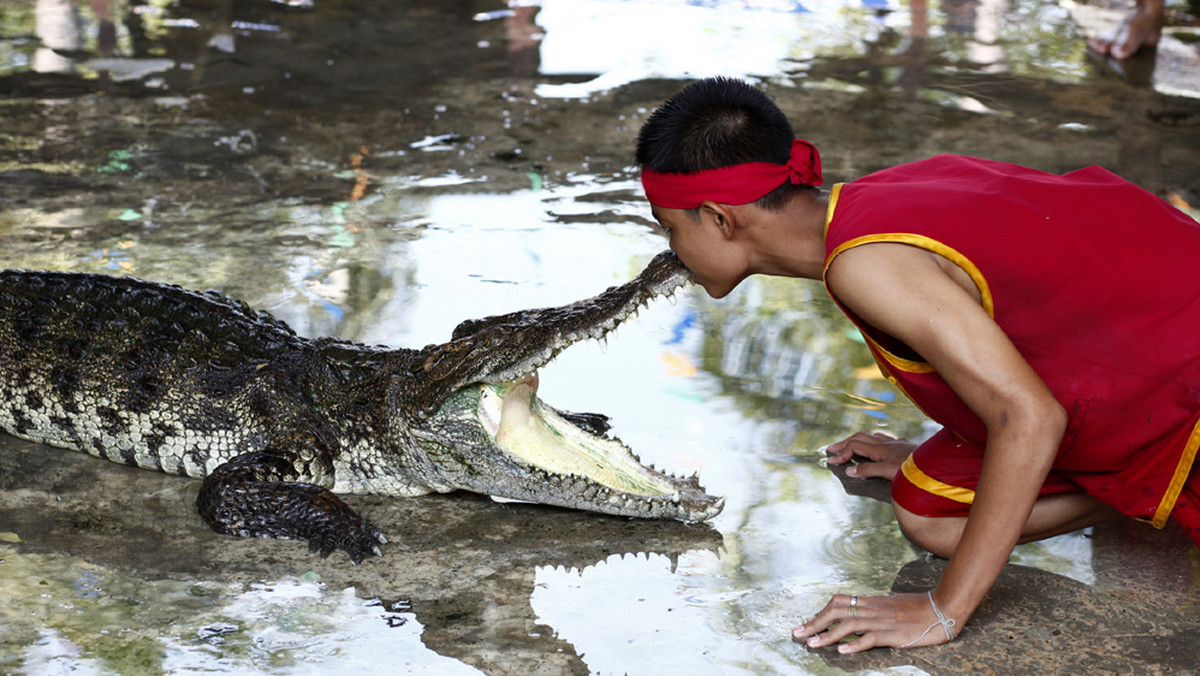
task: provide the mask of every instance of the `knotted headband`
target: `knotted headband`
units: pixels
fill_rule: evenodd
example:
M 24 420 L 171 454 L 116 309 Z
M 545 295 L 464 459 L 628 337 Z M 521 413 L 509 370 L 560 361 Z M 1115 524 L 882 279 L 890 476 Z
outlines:
M 795 185 L 814 186 L 822 184 L 820 155 L 816 147 L 804 140 L 793 139 L 789 160 L 785 165 L 766 162 L 750 162 L 711 169 L 683 173 L 659 172 L 643 166 L 641 180 L 648 200 L 659 207 L 675 209 L 697 209 L 704 200 L 733 205 L 749 204 L 756 201 L 788 181 Z

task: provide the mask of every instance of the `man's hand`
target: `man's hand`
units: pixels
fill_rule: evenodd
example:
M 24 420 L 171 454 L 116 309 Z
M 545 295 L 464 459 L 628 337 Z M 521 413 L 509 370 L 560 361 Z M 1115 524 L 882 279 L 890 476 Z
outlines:
M 882 478 L 891 481 L 899 470 L 902 463 L 916 448 L 916 444 L 879 432 L 872 433 L 858 432 L 851 436 L 828 446 L 826 450 L 828 463 L 836 465 L 845 464 L 857 460 L 858 463 L 847 468 L 847 475 L 858 478 Z
M 842 594 L 835 595 L 826 606 L 811 619 L 792 631 L 793 640 L 814 648 L 836 645 L 838 652 L 846 654 L 859 652 L 876 647 L 913 647 L 938 645 L 952 640 L 940 624 L 927 595 L 909 593 L 886 596 L 859 597 Z

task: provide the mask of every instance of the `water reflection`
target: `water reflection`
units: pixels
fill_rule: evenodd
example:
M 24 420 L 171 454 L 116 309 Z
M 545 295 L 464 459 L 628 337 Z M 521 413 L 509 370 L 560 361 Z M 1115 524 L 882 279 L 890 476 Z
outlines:
M 394 537 L 387 557 L 356 567 L 312 557 L 302 543 L 243 541 L 211 534 L 194 522 L 194 482 L 107 464 L 81 454 L 53 451 L 7 439 L 0 446 L 1 490 L 14 499 L 0 498 L 0 531 L 21 542 L 19 551 L 0 550 L 0 587 L 5 589 L 0 667 L 29 672 L 49 663 L 121 672 L 198 668 L 220 672 L 271 671 L 312 672 L 379 661 L 426 666 L 440 663 L 427 649 L 490 673 L 523 673 L 523 666 L 543 661 L 548 673 L 586 673 L 577 652 L 538 620 L 530 605 L 537 569 L 583 569 L 628 554 L 650 555 L 674 569 L 681 557 L 714 557 L 722 538 L 712 528 L 668 522 L 643 523 L 535 507 L 510 508 L 471 496 L 400 501 L 366 500 L 365 510 Z M 165 575 L 176 581 L 149 582 Z
M 153 3 L 127 5 L 99 0 L 81 6 L 75 0 L 36 0 L 36 36 L 31 63 L 37 72 L 105 73 L 119 80 L 139 80 L 151 89 L 180 92 L 215 86 L 254 95 L 264 88 L 311 103 L 365 91 L 399 92 L 413 86 L 429 86 L 460 71 L 464 62 L 479 74 L 509 81 L 511 95 L 583 98 L 640 80 L 743 73 L 760 77 L 798 76 L 825 59 L 865 58 L 872 68 L 898 72 L 893 81 L 912 92 L 920 87 L 924 69 L 953 64 L 981 73 L 1005 73 L 1079 82 L 1092 75 L 1095 59 L 1089 58 L 1079 20 L 1095 32 L 1096 14 L 1085 5 L 1058 5 L 1032 0 L 964 0 L 892 2 L 695 2 L 664 0 L 636 4 L 614 0 L 515 0 L 502 9 L 477 10 L 478 3 L 459 1 L 399 15 L 387 4 L 331 2 L 289 8 L 268 4 L 182 2 L 169 8 Z M 1162 80 L 1167 92 L 1195 95 L 1194 87 L 1179 86 L 1173 33 L 1167 31 Z M 1130 62 L 1131 67 L 1155 70 L 1154 56 Z M 0 68 L 3 72 L 21 64 L 18 48 Z

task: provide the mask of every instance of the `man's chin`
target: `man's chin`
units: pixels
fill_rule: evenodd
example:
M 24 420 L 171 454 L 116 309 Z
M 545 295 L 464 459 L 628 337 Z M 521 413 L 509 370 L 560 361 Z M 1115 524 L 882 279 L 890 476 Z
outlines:
M 721 299 L 731 293 L 734 287 L 727 287 L 705 284 L 701 284 L 709 296 L 715 299 Z
M 723 298 L 731 293 L 740 283 L 744 277 L 734 280 L 722 280 L 718 281 L 710 280 L 703 280 L 695 277 L 693 281 L 704 289 L 709 296 L 715 299 Z

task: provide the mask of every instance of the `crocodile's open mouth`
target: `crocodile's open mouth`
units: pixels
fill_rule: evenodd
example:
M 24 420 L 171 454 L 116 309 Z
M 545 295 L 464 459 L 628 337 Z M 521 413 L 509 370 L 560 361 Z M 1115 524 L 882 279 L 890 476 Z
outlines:
M 510 500 L 524 500 L 626 516 L 704 521 L 720 512 L 724 501 L 705 492 L 696 477 L 680 477 L 643 464 L 626 446 L 608 434 L 607 418 L 597 414 L 575 414 L 554 409 L 537 398 L 538 371 L 564 349 L 587 338 L 601 339 L 655 298 L 672 295 L 691 275 L 674 254 L 667 251 L 656 256 L 634 280 L 583 300 L 559 307 L 525 310 L 460 323 L 451 342 L 432 348 L 422 368 L 429 382 L 457 382 L 455 391 L 429 420 L 445 438 L 470 439 L 491 448 L 458 457 L 458 464 L 446 462 L 447 485 Z
M 553 474 L 585 477 L 615 491 L 640 496 L 659 496 L 676 494 L 676 488 L 668 480 L 641 464 L 625 446 L 616 440 L 593 434 L 565 418 L 556 410 L 542 402 L 537 396 L 538 376 L 535 372 L 521 380 L 503 385 L 483 386 L 479 406 L 479 420 L 500 448 L 523 461 Z

